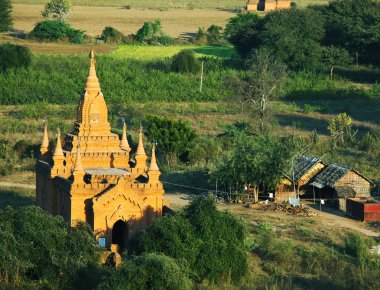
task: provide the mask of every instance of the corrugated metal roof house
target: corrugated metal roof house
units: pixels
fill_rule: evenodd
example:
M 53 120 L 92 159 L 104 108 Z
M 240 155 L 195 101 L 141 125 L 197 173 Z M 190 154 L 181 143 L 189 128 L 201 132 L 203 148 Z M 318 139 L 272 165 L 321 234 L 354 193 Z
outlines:
M 371 183 L 367 178 L 351 167 L 337 163 L 332 163 L 325 168 L 322 172 L 317 175 L 311 184 L 317 191 L 318 197 L 328 199 L 330 204 L 336 206 L 345 211 L 346 207 L 346 199 L 352 197 L 370 197 Z
M 302 195 L 306 192 L 307 186 L 311 179 L 323 169 L 325 165 L 320 159 L 316 158 L 299 155 L 295 158 L 293 167 L 291 169 L 287 174 L 284 174 L 284 177 L 277 186 L 275 200 L 278 201 L 286 201 L 290 198 L 295 198 L 298 193 Z M 293 180 L 295 185 L 295 191 L 294 189 Z

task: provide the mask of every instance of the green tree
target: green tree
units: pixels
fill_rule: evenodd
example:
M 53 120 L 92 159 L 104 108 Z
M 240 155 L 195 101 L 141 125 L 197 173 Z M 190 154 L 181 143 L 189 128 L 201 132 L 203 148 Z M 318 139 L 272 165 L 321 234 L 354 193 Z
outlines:
M 286 66 L 274 58 L 268 50 L 264 49 L 259 49 L 253 53 L 249 60 L 250 66 L 246 73 L 245 77 L 241 78 L 232 78 L 230 82 L 232 87 L 234 87 L 236 92 L 234 96 L 231 100 L 234 103 L 239 102 L 243 108 L 253 120 L 259 115 L 261 133 L 265 131 L 267 126 L 265 125 L 271 116 L 270 107 L 270 101 L 276 98 L 279 91 L 286 82 L 288 75 Z
M 234 45 L 239 54 L 244 57 L 248 56 L 252 51 L 252 49 L 257 48 L 260 43 L 260 36 L 263 24 L 262 18 L 258 14 L 248 13 L 239 13 L 238 15 L 230 19 L 227 24 L 225 29 L 224 34 L 227 40 Z
M 314 69 L 319 67 L 321 62 L 322 50 L 321 43 L 325 35 L 324 24 L 324 17 L 317 11 L 309 9 L 289 9 L 287 10 L 281 10 L 268 13 L 264 19 L 264 27 L 261 36 L 261 44 L 272 50 L 276 58 L 286 64 L 289 68 L 298 70 L 301 69 Z
M 182 50 L 172 58 L 172 60 L 171 69 L 176 72 L 185 73 L 190 73 L 195 74 L 200 72 L 201 68 L 201 64 L 194 52 L 195 51 L 189 50 Z
M 189 124 L 181 120 L 173 120 L 165 117 L 153 116 L 147 116 L 146 120 L 147 126 L 147 135 L 150 141 L 157 141 L 157 154 L 165 158 L 168 165 L 172 164 L 172 163 L 177 161 L 180 156 L 187 154 L 192 147 L 194 141 L 196 137 L 196 134 Z
M 31 51 L 28 47 L 7 43 L 0 45 L 0 71 L 5 71 L 12 68 L 16 69 L 24 67 L 26 68 L 31 65 L 32 55 Z
M 9 31 L 12 27 L 13 22 L 12 15 L 12 5 L 11 0 L 0 0 L 0 32 Z
M 4 210 L 0 210 L 0 236 L 3 240 L 0 244 L 0 277 L 8 277 L 8 281 L 5 281 L 10 288 L 19 288 L 24 285 L 33 281 L 38 281 L 42 288 L 59 289 L 66 289 L 71 288 L 72 279 L 76 274 L 78 270 L 98 262 L 97 247 L 91 228 L 86 224 L 79 223 L 77 227 L 72 227 L 68 224 L 60 217 L 54 217 L 34 206 L 15 208 L 8 207 Z
M 197 32 L 194 38 L 193 39 L 194 44 L 201 45 L 206 45 L 208 41 L 207 38 L 207 34 L 204 28 L 199 27 Z
M 59 21 L 64 21 L 71 9 L 72 5 L 70 0 L 50 0 L 45 6 L 43 12 L 42 10 L 41 15 L 47 19 L 48 19 L 50 15 L 51 15 L 53 19 L 57 19 Z
M 344 144 L 347 138 L 352 138 L 352 119 L 348 114 L 344 113 L 340 113 L 332 118 L 329 123 L 328 128 L 327 128 L 330 133 L 334 147 L 340 146 Z
M 380 57 L 378 52 L 380 49 L 380 2 L 373 0 L 335 0 L 330 2 L 328 6 L 319 8 L 326 17 L 326 37 L 325 42 L 330 45 L 341 47 L 349 50 L 352 55 L 357 55 L 359 62 L 380 65 Z
M 154 252 L 159 252 L 172 257 L 180 263 L 192 271 L 190 275 L 195 281 L 200 282 L 204 280 L 214 281 L 214 282 L 231 277 L 233 281 L 237 281 L 247 272 L 247 258 L 244 246 L 245 233 L 244 228 L 240 221 L 229 213 L 223 213 L 217 210 L 216 206 L 213 200 L 208 198 L 197 198 L 188 206 L 182 211 L 173 216 L 168 216 L 161 219 L 157 220 L 149 227 L 134 239 L 129 245 L 129 251 L 133 254 L 139 254 Z
M 329 47 L 324 47 L 323 52 L 323 62 L 327 65 L 329 66 L 330 76 L 330 80 L 333 80 L 334 74 L 334 70 L 335 66 L 344 66 L 349 64 L 353 61 L 352 60 L 347 50 L 342 48 L 331 46 L 327 46 Z
M 218 181 L 218 185 L 226 191 L 234 190 L 241 193 L 245 187 L 249 187 L 253 190 L 255 202 L 258 202 L 259 189 L 269 190 L 273 190 L 278 183 L 284 172 L 287 172 L 289 165 L 289 161 L 296 147 L 292 138 L 285 138 L 277 139 L 261 135 L 254 138 L 241 137 L 235 146 L 234 150 L 224 157 L 212 173 L 212 182 Z
M 221 44 L 222 42 L 222 38 L 223 34 L 222 33 L 223 28 L 219 26 L 215 25 L 211 25 L 207 30 L 207 34 L 208 42 L 209 44 L 214 45 Z

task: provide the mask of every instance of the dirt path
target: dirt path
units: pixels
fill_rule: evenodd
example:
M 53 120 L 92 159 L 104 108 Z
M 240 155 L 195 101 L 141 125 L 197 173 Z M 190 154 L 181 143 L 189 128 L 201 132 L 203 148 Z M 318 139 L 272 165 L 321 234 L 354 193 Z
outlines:
M 319 206 L 314 204 L 309 204 L 308 207 L 318 216 L 317 218 L 320 223 L 328 227 L 339 228 L 345 228 L 354 230 L 364 235 L 374 237 L 379 236 L 380 232 L 365 228 L 365 223 L 355 220 L 351 219 L 346 216 L 344 212 L 326 207 L 322 208 L 322 211 L 319 211 Z M 273 212 L 259 212 L 256 210 L 246 208 L 239 204 L 219 204 L 218 208 L 222 210 L 227 210 L 232 213 L 240 215 L 249 220 L 257 218 L 257 214 L 258 215 L 268 216 L 268 218 L 273 218 L 274 216 L 278 216 L 283 215 L 283 213 Z M 170 201 L 171 205 L 174 209 L 178 209 L 188 204 L 191 200 L 191 196 L 185 194 L 177 193 L 175 194 L 165 194 L 165 199 Z
M 361 233 L 367 236 L 375 237 L 380 235 L 380 232 L 365 228 L 365 223 L 346 217 L 344 212 L 333 209 L 324 206 L 320 212 L 319 206 L 315 204 L 308 204 L 307 206 L 315 213 L 318 215 L 318 221 L 327 226 L 337 228 L 335 227 L 351 229 Z M 244 216 L 247 220 L 252 219 L 259 214 L 271 216 L 280 214 L 273 212 L 263 212 L 259 213 L 255 210 L 246 208 L 239 204 L 221 204 L 217 206 L 222 210 L 227 210 L 233 213 Z M 168 193 L 164 195 L 164 199 L 170 202 L 170 207 L 177 210 L 189 204 L 192 198 L 191 195 L 180 193 Z M 12 187 L 21 188 L 34 189 L 36 185 L 26 184 L 22 184 L 11 182 L 0 182 L 0 187 Z

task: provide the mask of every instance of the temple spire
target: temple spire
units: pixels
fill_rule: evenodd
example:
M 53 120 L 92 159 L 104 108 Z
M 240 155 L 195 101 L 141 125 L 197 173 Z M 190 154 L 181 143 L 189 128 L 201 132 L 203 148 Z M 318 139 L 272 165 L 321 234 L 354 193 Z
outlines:
M 64 156 L 62 148 L 60 133 L 60 129 L 58 127 L 57 132 L 57 139 L 56 146 L 54 154 L 54 156 Z
M 131 151 L 131 149 L 128 142 L 127 137 L 126 128 L 127 130 L 125 120 L 123 123 L 123 126 L 122 139 L 120 143 L 120 147 L 122 150 Z
M 159 171 L 159 168 L 157 164 L 155 153 L 155 145 L 153 142 L 152 149 L 151 161 L 150 164 L 149 171 Z
M 87 78 L 85 90 L 88 94 L 92 96 L 96 96 L 101 90 L 98 78 L 97 78 L 95 66 L 95 54 L 94 50 L 91 50 L 89 54 L 90 60 L 90 66 L 89 73 Z
M 139 134 L 139 140 L 137 149 L 136 154 L 137 155 L 146 155 L 143 143 L 143 131 L 142 127 L 140 127 Z
M 146 162 L 147 158 L 144 148 L 143 143 L 143 133 L 142 128 L 141 126 L 139 133 L 139 140 L 137 150 L 135 156 L 135 162 L 136 160 L 135 166 L 132 171 L 133 172 L 141 173 L 146 172 L 147 168 Z
M 44 129 L 43 140 L 40 149 L 41 155 L 44 155 L 47 151 L 48 153 L 49 141 L 48 134 L 48 130 L 47 121 L 45 121 L 44 124 Z
M 84 169 L 82 163 L 81 157 L 80 144 L 79 140 L 78 139 L 77 152 L 76 160 L 74 168 L 74 172 L 84 172 Z

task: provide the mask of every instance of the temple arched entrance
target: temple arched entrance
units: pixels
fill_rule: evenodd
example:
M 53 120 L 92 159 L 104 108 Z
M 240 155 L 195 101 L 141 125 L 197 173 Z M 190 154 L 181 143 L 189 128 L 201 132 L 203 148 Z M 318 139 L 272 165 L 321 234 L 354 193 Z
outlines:
M 118 244 L 119 246 L 120 251 L 124 250 L 125 248 L 128 237 L 128 226 L 126 222 L 121 220 L 118 220 L 114 225 L 112 229 L 112 244 Z

